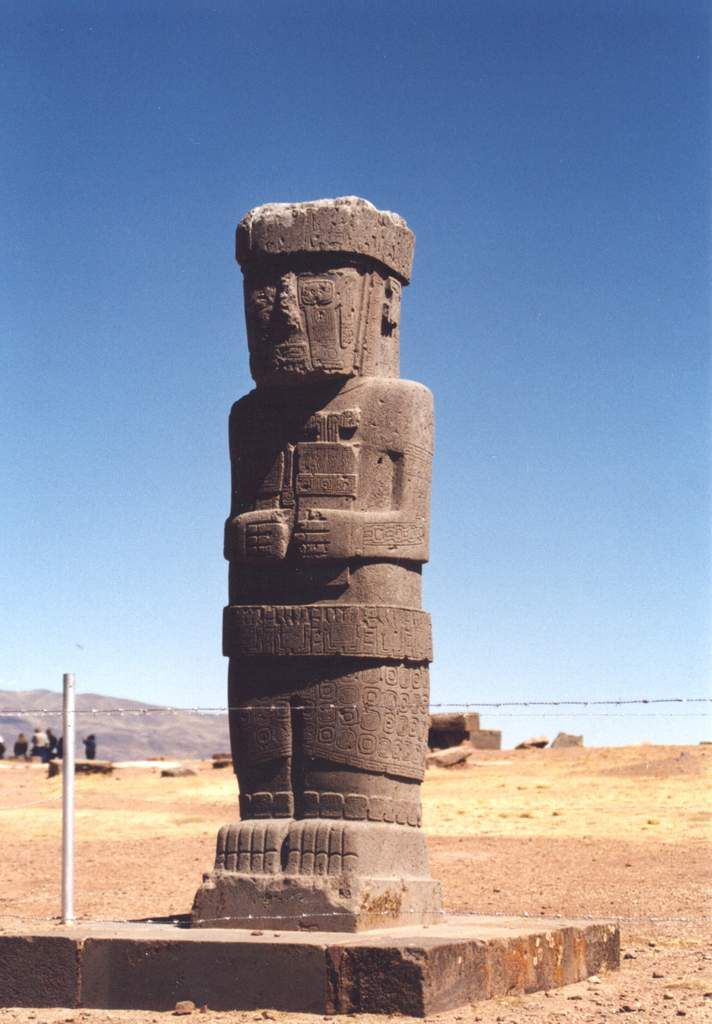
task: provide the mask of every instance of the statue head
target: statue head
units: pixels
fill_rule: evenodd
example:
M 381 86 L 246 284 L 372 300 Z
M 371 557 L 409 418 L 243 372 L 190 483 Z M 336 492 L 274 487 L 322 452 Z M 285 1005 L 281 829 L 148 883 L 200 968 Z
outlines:
M 252 375 L 259 386 L 311 383 L 359 375 L 397 376 L 401 288 L 409 282 L 415 237 L 399 215 L 379 211 L 362 198 L 346 197 L 298 204 L 269 204 L 250 211 L 237 228 L 237 257 L 244 274 L 245 309 Z

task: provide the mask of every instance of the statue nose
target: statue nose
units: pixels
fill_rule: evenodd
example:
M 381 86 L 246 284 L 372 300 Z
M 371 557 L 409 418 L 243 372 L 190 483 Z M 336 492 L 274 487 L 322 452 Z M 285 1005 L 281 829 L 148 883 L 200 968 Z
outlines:
M 279 283 L 276 296 L 275 308 L 280 315 L 284 316 L 288 308 L 289 290 L 289 283 L 283 277 Z
M 277 321 L 292 327 L 301 327 L 301 320 L 297 294 L 296 279 L 295 275 L 285 275 L 280 279 L 275 302 L 274 316 Z

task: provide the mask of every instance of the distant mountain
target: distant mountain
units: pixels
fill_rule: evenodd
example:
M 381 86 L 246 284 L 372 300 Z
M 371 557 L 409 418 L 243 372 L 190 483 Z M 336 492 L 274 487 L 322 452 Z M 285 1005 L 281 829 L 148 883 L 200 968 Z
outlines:
M 227 714 L 205 714 L 180 710 L 174 711 L 142 702 L 88 693 L 77 694 L 77 756 L 83 756 L 82 738 L 93 732 L 97 739 L 97 758 L 113 760 L 130 760 L 164 756 L 175 758 L 206 759 L 216 752 L 229 750 Z M 49 727 L 59 736 L 62 732 L 62 694 L 48 690 L 0 691 L 0 733 L 10 755 L 18 732 L 24 732 L 28 739 L 36 726 Z

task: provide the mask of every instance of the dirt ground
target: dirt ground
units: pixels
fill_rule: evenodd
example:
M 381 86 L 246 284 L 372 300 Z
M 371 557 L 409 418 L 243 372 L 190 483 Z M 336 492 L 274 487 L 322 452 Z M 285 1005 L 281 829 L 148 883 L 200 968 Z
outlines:
M 478 914 L 620 918 L 624 959 L 621 971 L 547 993 L 502 998 L 430 1018 L 434 1021 L 564 1024 L 618 1020 L 620 1014 L 637 1013 L 636 1019 L 663 1022 L 685 1017 L 693 1024 L 709 1019 L 712 1008 L 712 903 L 709 889 L 712 828 L 712 747 L 641 746 L 618 748 L 477 752 L 465 766 L 429 770 L 422 794 L 433 874 L 442 881 L 448 910 Z M 231 772 L 195 762 L 196 776 L 164 780 L 159 769 L 118 769 L 113 776 L 79 776 L 77 782 L 77 858 L 76 905 L 79 918 L 113 920 L 187 913 L 203 872 L 211 867 L 217 827 L 236 817 L 236 788 Z M 10 932 L 29 921 L 56 920 L 59 897 L 61 780 L 46 778 L 46 768 L 0 761 L 0 827 L 2 831 L 4 882 L 0 895 L 0 930 Z M 167 1014 L 113 1011 L 0 1009 L 0 1020 L 40 1024 L 144 1024 L 167 1021 Z M 269 1011 L 195 1014 L 196 1020 L 228 1024 L 276 1019 L 286 1024 L 310 1024 L 323 1018 L 302 1014 L 287 1015 Z M 364 1024 L 389 1018 L 363 1016 Z

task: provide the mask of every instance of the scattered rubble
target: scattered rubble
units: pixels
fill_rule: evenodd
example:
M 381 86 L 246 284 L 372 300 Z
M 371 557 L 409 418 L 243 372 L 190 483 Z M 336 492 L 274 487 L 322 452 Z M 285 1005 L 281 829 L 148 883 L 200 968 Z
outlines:
M 428 747 L 433 750 L 448 749 L 467 741 L 475 749 L 501 749 L 501 731 L 492 729 L 481 729 L 480 724 L 480 715 L 476 713 L 438 713 L 430 716 L 428 738 Z
M 115 765 L 112 761 L 105 761 L 81 759 L 75 759 L 75 772 L 79 774 L 101 774 L 108 775 L 113 773 Z M 59 758 L 48 761 L 48 778 L 52 778 L 61 774 L 62 770 L 62 762 Z
M 468 743 L 463 744 L 432 752 L 428 754 L 426 762 L 428 766 L 449 767 L 464 762 L 473 753 L 473 749 Z
M 523 749 L 544 749 L 549 743 L 548 737 L 542 736 L 537 736 L 525 740 L 520 743 L 514 748 L 518 750 Z
M 551 749 L 577 747 L 583 747 L 583 736 L 564 733 L 565 732 L 560 732 L 551 743 Z

